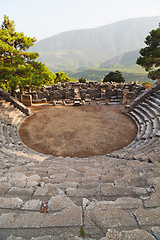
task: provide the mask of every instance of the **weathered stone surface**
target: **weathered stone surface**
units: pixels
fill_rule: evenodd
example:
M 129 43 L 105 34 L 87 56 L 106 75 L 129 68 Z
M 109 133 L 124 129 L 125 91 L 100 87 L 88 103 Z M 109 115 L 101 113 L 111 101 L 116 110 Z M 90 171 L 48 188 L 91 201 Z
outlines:
M 55 175 L 51 175 L 50 178 L 51 180 L 52 178 L 52 183 L 54 179 L 54 183 L 58 183 L 66 181 L 65 180 L 66 174 L 53 174 Z
M 20 237 L 15 237 L 11 235 L 12 236 L 10 236 L 5 240 L 25 240 Z
M 160 182 L 160 177 L 153 177 L 148 179 L 149 184 L 155 184 L 155 185 Z
M 38 174 L 34 174 L 36 175 L 29 176 L 28 180 L 38 182 L 42 181 L 41 180 L 41 178 Z
M 121 197 L 123 198 L 118 198 L 115 202 L 115 206 L 119 208 L 126 209 L 132 209 L 142 207 L 142 201 L 140 199 L 136 198 L 126 197 Z
M 160 207 L 160 193 L 158 192 L 157 192 L 153 194 L 152 195 L 150 199 L 146 199 L 144 202 L 144 206 L 147 208 Z
M 38 182 L 29 180 L 28 179 L 25 187 L 27 188 L 36 187 L 38 184 Z
M 43 236 L 36 238 L 32 237 L 31 240 L 51 240 L 55 239 L 51 236 Z
M 58 195 L 60 196 L 56 196 L 50 199 L 48 203 L 48 211 L 61 211 L 66 208 L 70 208 L 75 207 L 75 205 L 72 200 L 65 196 Z
M 74 205 L 74 207 L 66 209 L 63 211 L 58 213 L 52 214 L 42 214 L 37 212 L 31 213 L 20 214 L 14 213 L 10 213 L 2 214 L 0 217 L 0 228 L 27 228 L 34 228 L 53 227 L 61 227 L 66 226 L 64 227 L 75 226 L 80 226 L 81 224 L 81 207 L 75 207 Z
M 33 190 L 29 188 L 26 189 L 24 188 L 13 187 L 8 191 L 7 196 L 23 196 L 21 195 L 26 196 L 32 196 L 32 194 Z
M 160 226 L 155 226 L 157 227 L 152 227 L 151 229 L 152 235 L 154 235 L 155 236 L 157 240 L 160 240 Z
M 23 208 L 23 209 L 28 210 L 40 210 L 40 209 L 42 202 L 39 200 L 30 200 L 26 202 Z
M 92 221 L 96 223 L 97 226 L 105 231 L 106 230 L 109 228 L 120 227 L 126 228 L 127 227 L 136 227 L 137 225 L 135 219 L 128 213 L 121 209 L 113 208 L 105 210 L 101 210 L 101 209 L 96 208 L 91 211 L 85 211 L 85 214 L 90 217 Z
M 31 240 L 82 240 L 82 239 L 76 236 L 71 235 L 73 234 L 65 233 L 67 234 L 62 234 L 58 236 L 46 236 L 35 238 L 31 238 Z
M 146 193 L 146 189 L 145 188 L 131 187 L 124 187 L 112 186 L 108 186 L 106 187 L 102 187 L 101 190 L 101 195 L 108 196 L 128 196 L 145 194 Z
M 0 197 L 0 208 L 6 208 L 11 209 L 9 208 L 13 209 L 18 208 L 18 209 L 22 207 L 23 202 L 20 198 L 16 197 L 18 198 L 8 198 Z
M 102 176 L 101 181 L 104 182 L 108 182 L 106 183 L 110 182 L 114 182 L 117 178 L 120 178 L 120 176 L 119 176 L 117 171 L 113 171 L 108 173 L 107 174 Z
M 47 183 L 49 184 L 47 184 L 43 187 L 38 187 L 35 193 L 34 192 L 34 196 L 39 196 L 50 195 L 54 196 L 60 193 L 58 188 L 53 184 Z
M 120 232 L 116 230 L 112 229 L 109 229 L 106 235 L 107 236 L 101 239 L 102 240 L 125 240 L 123 239 L 128 240 L 157 240 L 152 235 L 145 231 L 140 229 L 137 229 L 129 231 L 124 231 Z
M 83 197 L 87 197 L 91 196 L 98 195 L 100 190 L 99 188 L 97 189 L 91 188 L 93 189 L 84 189 L 76 188 L 78 189 L 70 188 L 68 189 L 67 190 L 67 196 L 72 196 L 72 197 L 76 196 Z
M 24 188 L 26 184 L 26 180 L 24 179 L 19 180 L 21 179 L 19 178 L 13 178 L 11 181 L 11 185 L 14 187 Z
M 141 208 L 139 208 L 139 209 L 135 211 L 135 215 L 140 226 L 143 226 L 148 225 L 146 226 L 160 225 L 160 208 L 155 208 L 147 210 L 145 210 Z
M 86 176 L 82 179 L 82 183 L 87 183 L 98 182 L 99 181 L 99 177 L 97 176 Z
M 142 207 L 142 201 L 139 199 L 127 197 L 122 197 L 124 198 L 119 198 L 115 201 L 95 201 L 94 203 L 94 201 L 88 204 L 87 210 L 94 210 L 95 208 L 99 208 L 101 210 L 107 210 L 112 208 L 129 209 L 135 209 L 141 207 Z
M 11 184 L 7 182 L 4 182 L 0 183 L 0 193 L 2 194 L 6 194 L 11 187 Z

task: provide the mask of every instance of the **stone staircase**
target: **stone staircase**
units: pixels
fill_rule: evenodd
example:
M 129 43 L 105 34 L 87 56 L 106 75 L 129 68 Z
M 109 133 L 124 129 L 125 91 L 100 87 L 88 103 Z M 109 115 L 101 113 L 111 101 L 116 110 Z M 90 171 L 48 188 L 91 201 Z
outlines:
M 136 123 L 138 131 L 135 140 L 128 146 L 118 151 L 110 153 L 105 156 L 98 156 L 87 158 L 71 158 L 55 157 L 42 154 L 31 149 L 24 145 L 19 136 L 19 127 L 28 116 L 23 113 L 4 100 L 0 100 L 0 240 L 19 240 L 23 239 L 27 240 L 76 239 L 96 239 L 107 240 L 111 239 L 115 240 L 120 239 L 160 239 L 160 83 L 157 83 L 149 93 L 147 92 L 140 98 L 134 102 L 134 106 L 130 105 L 126 112 Z

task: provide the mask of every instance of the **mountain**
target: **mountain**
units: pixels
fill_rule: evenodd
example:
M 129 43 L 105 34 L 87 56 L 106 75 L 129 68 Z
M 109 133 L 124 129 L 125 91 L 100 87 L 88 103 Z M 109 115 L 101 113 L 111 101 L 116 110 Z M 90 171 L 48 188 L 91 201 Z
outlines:
M 35 51 L 39 53 L 40 56 L 38 60 L 44 62 L 51 70 L 56 71 L 60 71 L 77 70 L 80 68 L 93 68 L 98 66 L 104 62 L 118 55 L 128 52 L 134 51 L 144 46 L 144 41 L 146 37 L 152 29 L 157 29 L 159 25 L 160 19 L 160 15 L 155 17 L 150 17 L 130 19 L 125 20 L 104 26 L 92 29 L 88 29 L 69 31 L 42 40 L 37 42 L 34 47 L 32 47 L 31 51 Z
M 100 65 L 100 68 L 105 68 L 105 69 L 109 67 L 113 67 L 118 65 L 120 65 L 124 67 L 128 67 L 136 65 L 136 62 L 137 58 L 141 55 L 139 54 L 140 48 L 139 50 L 131 51 L 132 52 L 123 53 L 119 55 L 112 58 L 105 62 Z

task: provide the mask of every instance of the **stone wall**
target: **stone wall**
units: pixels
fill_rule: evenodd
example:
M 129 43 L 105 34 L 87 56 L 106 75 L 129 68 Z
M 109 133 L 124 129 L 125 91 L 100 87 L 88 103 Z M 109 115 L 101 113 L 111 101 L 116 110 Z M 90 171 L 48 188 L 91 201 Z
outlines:
M 12 105 L 17 108 L 22 112 L 29 116 L 30 115 L 32 114 L 30 108 L 28 108 L 23 104 L 19 101 L 13 97 L 8 93 L 4 91 L 0 88 L 0 98 L 1 98 L 8 102 L 11 102 Z
M 95 100 L 108 99 L 108 101 L 117 101 L 121 102 L 126 103 L 133 101 L 138 95 L 142 93 L 145 89 L 144 87 L 136 83 L 124 84 L 109 83 L 89 82 L 85 83 L 71 82 L 72 83 L 66 82 L 68 83 L 60 83 L 50 86 L 45 86 L 41 88 L 38 92 L 31 93 L 32 95 L 33 102 L 37 102 L 43 99 L 45 99 L 48 101 L 60 100 L 67 99 L 74 100 L 78 98 L 82 100 L 88 99 Z

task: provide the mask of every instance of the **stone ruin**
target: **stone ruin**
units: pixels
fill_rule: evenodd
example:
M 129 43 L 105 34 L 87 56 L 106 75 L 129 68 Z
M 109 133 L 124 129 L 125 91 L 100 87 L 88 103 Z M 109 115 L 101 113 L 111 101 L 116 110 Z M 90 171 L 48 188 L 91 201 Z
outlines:
M 119 102 L 124 104 L 128 104 L 136 98 L 140 94 L 145 90 L 145 87 L 136 83 L 123 84 L 111 83 L 106 83 L 92 82 L 82 83 L 74 82 L 60 83 L 60 82 L 56 84 L 51 86 L 44 86 L 37 92 L 33 92 L 27 95 L 20 96 L 18 93 L 17 96 L 18 100 L 23 102 L 25 106 L 29 106 L 33 103 L 49 102 L 70 104 L 78 101 L 82 103 L 89 102 L 93 100 L 99 101 L 104 100 L 108 102 Z

